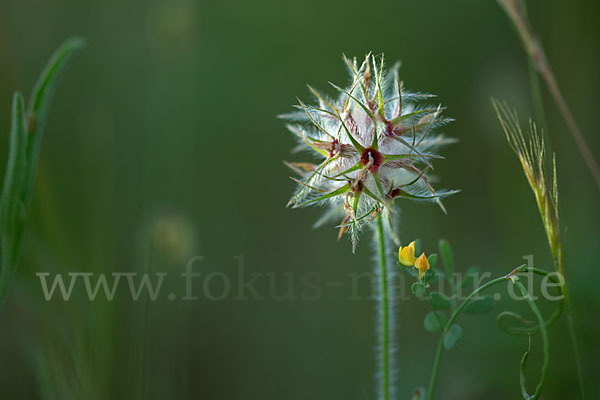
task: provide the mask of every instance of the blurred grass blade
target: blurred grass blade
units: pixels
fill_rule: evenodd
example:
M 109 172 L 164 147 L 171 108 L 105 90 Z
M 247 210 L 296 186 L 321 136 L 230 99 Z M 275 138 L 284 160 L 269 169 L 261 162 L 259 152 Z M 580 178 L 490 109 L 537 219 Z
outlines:
M 51 98 L 61 73 L 74 52 L 83 46 L 84 42 L 82 38 L 71 38 L 64 43 L 52 56 L 35 84 L 31 98 L 27 108 L 27 119 L 23 97 L 18 92 L 14 95 L 12 111 L 9 151 L 6 172 L 0 199 L 0 306 L 2 306 L 9 285 L 16 267 L 26 222 L 27 210 L 30 203 L 34 184 L 36 168 L 42 136 Z
M 9 151 L 5 177 L 0 200 L 0 249 L 1 253 L 0 276 L 0 306 L 5 296 L 6 290 L 15 267 L 19 244 L 25 221 L 25 208 L 21 197 L 25 171 L 27 166 L 26 155 L 27 133 L 26 129 L 24 99 L 20 93 L 15 93 L 13 99 Z
M 36 166 L 44 128 L 51 98 L 53 94 L 62 71 L 64 70 L 73 53 L 84 46 L 85 42 L 83 38 L 76 37 L 67 40 L 54 53 L 46 65 L 35 85 L 28 103 L 28 131 L 27 158 L 28 162 L 26 180 L 27 184 L 25 188 L 24 197 L 29 201 L 33 187 Z
M 452 250 L 450 245 L 448 241 L 444 239 L 439 241 L 439 248 L 446 272 L 450 280 L 454 280 L 454 268 Z
M 24 101 L 21 93 L 15 93 L 13 97 L 11 120 L 9 151 L 7 164 L 4 182 L 0 199 L 0 224 L 3 228 L 3 230 L 14 223 L 10 218 L 16 216 L 14 208 L 21 200 L 19 187 L 20 188 L 26 168 L 26 146 L 27 136 L 25 118 Z
M 536 68 L 545 83 L 571 134 L 576 143 L 577 147 L 589 170 L 599 190 L 600 188 L 600 168 L 596 160 L 576 122 L 560 90 L 556 79 L 552 71 L 541 42 L 533 31 L 526 11 L 526 5 L 524 0 L 496 0 L 503 9 L 514 25 L 531 62 Z

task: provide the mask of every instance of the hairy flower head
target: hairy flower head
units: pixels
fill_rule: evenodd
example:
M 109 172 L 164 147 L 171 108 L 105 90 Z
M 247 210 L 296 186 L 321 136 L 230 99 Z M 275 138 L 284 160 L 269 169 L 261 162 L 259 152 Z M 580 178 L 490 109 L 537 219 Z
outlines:
M 288 128 L 299 140 L 298 150 L 309 150 L 316 158 L 316 163 L 287 163 L 301 178 L 292 178 L 299 185 L 288 205 L 300 207 L 316 204 L 330 205 L 330 209 L 316 225 L 320 225 L 331 218 L 341 218 L 340 235 L 350 231 L 354 250 L 360 230 L 381 213 L 392 236 L 397 243 L 392 227 L 395 200 L 401 198 L 419 201 L 435 201 L 441 206 L 440 199 L 454 191 L 435 191 L 426 174 L 432 167 L 432 161 L 440 157 L 434 152 L 438 147 L 451 141 L 440 135 L 432 135 L 433 129 L 450 121 L 441 115 L 443 108 L 422 103 L 433 95 L 407 92 L 399 80 L 397 63 L 389 72 L 385 68 L 383 56 L 377 57 L 368 54 L 362 64 L 344 57 L 350 74 L 350 84 L 345 88 L 331 84 L 339 94 L 334 100 L 309 87 L 316 100 L 316 105 L 308 105 L 298 99 L 297 112 L 282 116 L 290 121 Z

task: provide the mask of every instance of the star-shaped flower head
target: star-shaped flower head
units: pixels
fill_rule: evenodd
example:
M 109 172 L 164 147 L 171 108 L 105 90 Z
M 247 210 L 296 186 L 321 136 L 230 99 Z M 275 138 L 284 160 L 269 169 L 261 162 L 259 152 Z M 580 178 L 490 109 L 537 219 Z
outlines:
M 341 218 L 339 237 L 349 231 L 355 249 L 359 233 L 368 223 L 381 214 L 385 222 L 385 226 L 395 240 L 392 219 L 395 214 L 394 203 L 397 198 L 405 198 L 418 201 L 435 201 L 442 207 L 440 199 L 456 191 L 435 191 L 426 174 L 432 167 L 432 161 L 440 156 L 435 153 L 436 148 L 453 141 L 431 132 L 451 120 L 441 116 L 442 108 L 421 103 L 434 95 L 407 92 L 398 76 L 399 63 L 389 73 L 385 68 L 383 55 L 376 57 L 369 54 L 361 64 L 344 57 L 351 77 L 351 84 L 346 89 L 330 83 L 339 93 L 338 99 L 331 99 L 308 86 L 317 103 L 309 106 L 298 99 L 298 111 L 282 116 L 291 122 L 286 126 L 299 140 L 298 150 L 307 149 L 317 157 L 317 163 L 286 163 L 290 168 L 300 175 L 300 179 L 291 178 L 300 185 L 288 203 L 295 208 L 317 204 L 328 205 L 331 209 L 314 225 L 319 226 L 336 216 Z

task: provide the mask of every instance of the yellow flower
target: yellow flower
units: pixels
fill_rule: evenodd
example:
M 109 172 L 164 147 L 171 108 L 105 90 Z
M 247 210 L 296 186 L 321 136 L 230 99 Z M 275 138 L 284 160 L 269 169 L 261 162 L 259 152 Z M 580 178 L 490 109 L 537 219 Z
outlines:
M 399 249 L 399 262 L 405 266 L 410 267 L 414 265 L 416 261 L 415 254 L 415 241 L 412 241 L 408 246 L 402 247 L 402 245 Z
M 415 268 L 417 268 L 419 272 L 419 279 L 422 279 L 425 272 L 430 269 L 430 266 L 427 258 L 423 252 L 420 257 L 418 257 L 414 263 Z

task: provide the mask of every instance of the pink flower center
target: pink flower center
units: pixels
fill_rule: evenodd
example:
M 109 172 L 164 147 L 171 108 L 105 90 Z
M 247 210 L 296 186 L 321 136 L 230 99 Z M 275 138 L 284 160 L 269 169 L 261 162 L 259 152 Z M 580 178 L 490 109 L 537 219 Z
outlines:
M 370 172 L 375 173 L 377 172 L 383 161 L 383 158 L 380 152 L 372 148 L 367 148 L 363 150 L 360 161 L 363 166 L 367 166 Z

